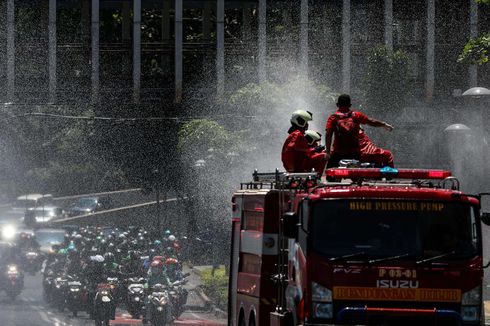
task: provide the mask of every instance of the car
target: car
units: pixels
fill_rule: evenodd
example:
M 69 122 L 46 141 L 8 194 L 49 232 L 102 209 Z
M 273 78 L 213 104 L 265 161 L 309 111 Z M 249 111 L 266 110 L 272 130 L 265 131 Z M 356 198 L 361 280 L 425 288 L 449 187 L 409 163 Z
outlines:
M 50 222 L 56 219 L 63 218 L 64 216 L 64 212 L 62 208 L 54 205 L 45 205 L 27 210 L 25 214 L 24 220 L 24 224 L 28 226 L 37 226 L 41 224 L 45 224 Z
M 4 211 L 0 215 L 0 224 L 5 224 L 22 225 L 25 218 L 26 213 L 31 210 L 35 209 L 39 207 L 45 207 L 53 205 L 53 196 L 50 194 L 26 194 L 24 195 L 18 196 L 16 200 L 12 204 L 10 208 Z
M 56 245 L 60 245 L 64 243 L 66 235 L 66 230 L 59 228 L 41 228 L 33 232 L 35 237 L 40 246 L 40 250 L 44 253 L 48 253 L 52 250 L 52 246 Z
M 53 196 L 50 194 L 28 194 L 24 195 L 18 196 L 16 200 L 12 206 L 12 209 L 17 210 L 21 210 L 23 211 L 39 207 L 48 205 L 52 205 L 53 201 Z
M 99 211 L 106 210 L 112 208 L 112 202 L 110 197 L 102 196 L 100 197 L 85 197 L 81 198 L 76 202 L 70 206 L 70 207 L 67 211 L 67 215 L 70 217 L 87 214 L 93 213 Z

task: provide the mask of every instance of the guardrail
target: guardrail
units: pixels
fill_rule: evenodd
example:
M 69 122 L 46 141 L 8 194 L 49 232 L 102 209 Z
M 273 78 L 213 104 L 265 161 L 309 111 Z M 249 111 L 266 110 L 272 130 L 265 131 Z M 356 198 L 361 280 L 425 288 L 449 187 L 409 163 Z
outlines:
M 66 196 L 56 197 L 52 200 L 59 206 L 66 209 L 78 199 L 88 197 L 110 197 L 112 203 L 112 207 L 122 207 L 150 201 L 149 196 L 142 193 L 140 188 L 136 188 L 130 189 L 103 192 L 86 194 Z
M 178 198 L 176 197 L 158 201 L 153 201 L 127 206 L 115 208 L 98 212 L 59 219 L 50 222 L 50 226 L 73 225 L 78 225 L 83 226 L 87 225 L 124 226 L 132 225 L 139 226 L 157 225 L 156 224 L 158 220 L 157 213 L 157 204 L 165 205 L 165 209 L 161 209 L 160 212 L 162 220 L 168 221 L 172 214 L 173 214 L 179 210 L 178 205 L 169 208 L 168 204 L 176 204 L 181 200 L 187 199 L 187 197 Z

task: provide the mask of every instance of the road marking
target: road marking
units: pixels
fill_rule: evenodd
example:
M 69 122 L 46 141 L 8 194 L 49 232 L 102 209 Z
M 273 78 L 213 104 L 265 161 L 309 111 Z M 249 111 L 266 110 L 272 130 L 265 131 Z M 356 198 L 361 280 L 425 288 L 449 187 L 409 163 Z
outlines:
M 31 305 L 32 308 L 40 315 L 42 320 L 43 320 L 49 324 L 53 324 L 53 320 L 43 311 L 37 306 L 35 306 Z

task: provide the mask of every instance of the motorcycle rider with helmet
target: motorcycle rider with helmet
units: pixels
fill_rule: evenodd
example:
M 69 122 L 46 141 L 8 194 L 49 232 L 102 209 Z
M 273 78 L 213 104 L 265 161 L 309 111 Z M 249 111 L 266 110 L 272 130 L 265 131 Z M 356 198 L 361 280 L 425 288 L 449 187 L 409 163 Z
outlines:
M 171 283 L 169 278 L 165 271 L 163 262 L 159 260 L 155 260 L 150 264 L 150 268 L 148 271 L 148 276 L 147 281 L 145 284 L 145 288 L 148 292 L 148 294 L 145 298 L 145 312 L 143 315 L 143 323 L 147 323 L 148 320 L 151 320 L 151 309 L 149 306 L 151 289 L 157 284 L 161 284 L 165 287 L 170 287 Z

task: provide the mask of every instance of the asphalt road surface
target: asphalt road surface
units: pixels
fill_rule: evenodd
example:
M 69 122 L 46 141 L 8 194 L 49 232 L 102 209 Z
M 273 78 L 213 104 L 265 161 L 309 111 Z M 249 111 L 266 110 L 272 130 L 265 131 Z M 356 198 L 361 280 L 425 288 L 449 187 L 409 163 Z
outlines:
M 43 299 L 42 290 L 42 278 L 39 273 L 35 276 L 25 275 L 25 288 L 20 296 L 13 301 L 8 298 L 4 293 L 0 293 L 0 326 L 69 326 L 94 325 L 94 321 L 88 318 L 88 315 L 80 312 L 78 317 L 72 317 L 70 312 L 61 313 L 46 304 Z M 187 311 L 173 324 L 181 326 L 193 325 L 214 326 L 225 326 L 226 320 L 217 318 L 214 314 L 195 310 L 196 311 Z M 140 320 L 131 319 L 129 315 L 126 311 L 118 309 L 116 316 L 116 320 L 111 321 L 111 325 L 135 325 L 142 324 Z M 190 299 L 193 300 L 191 294 Z

